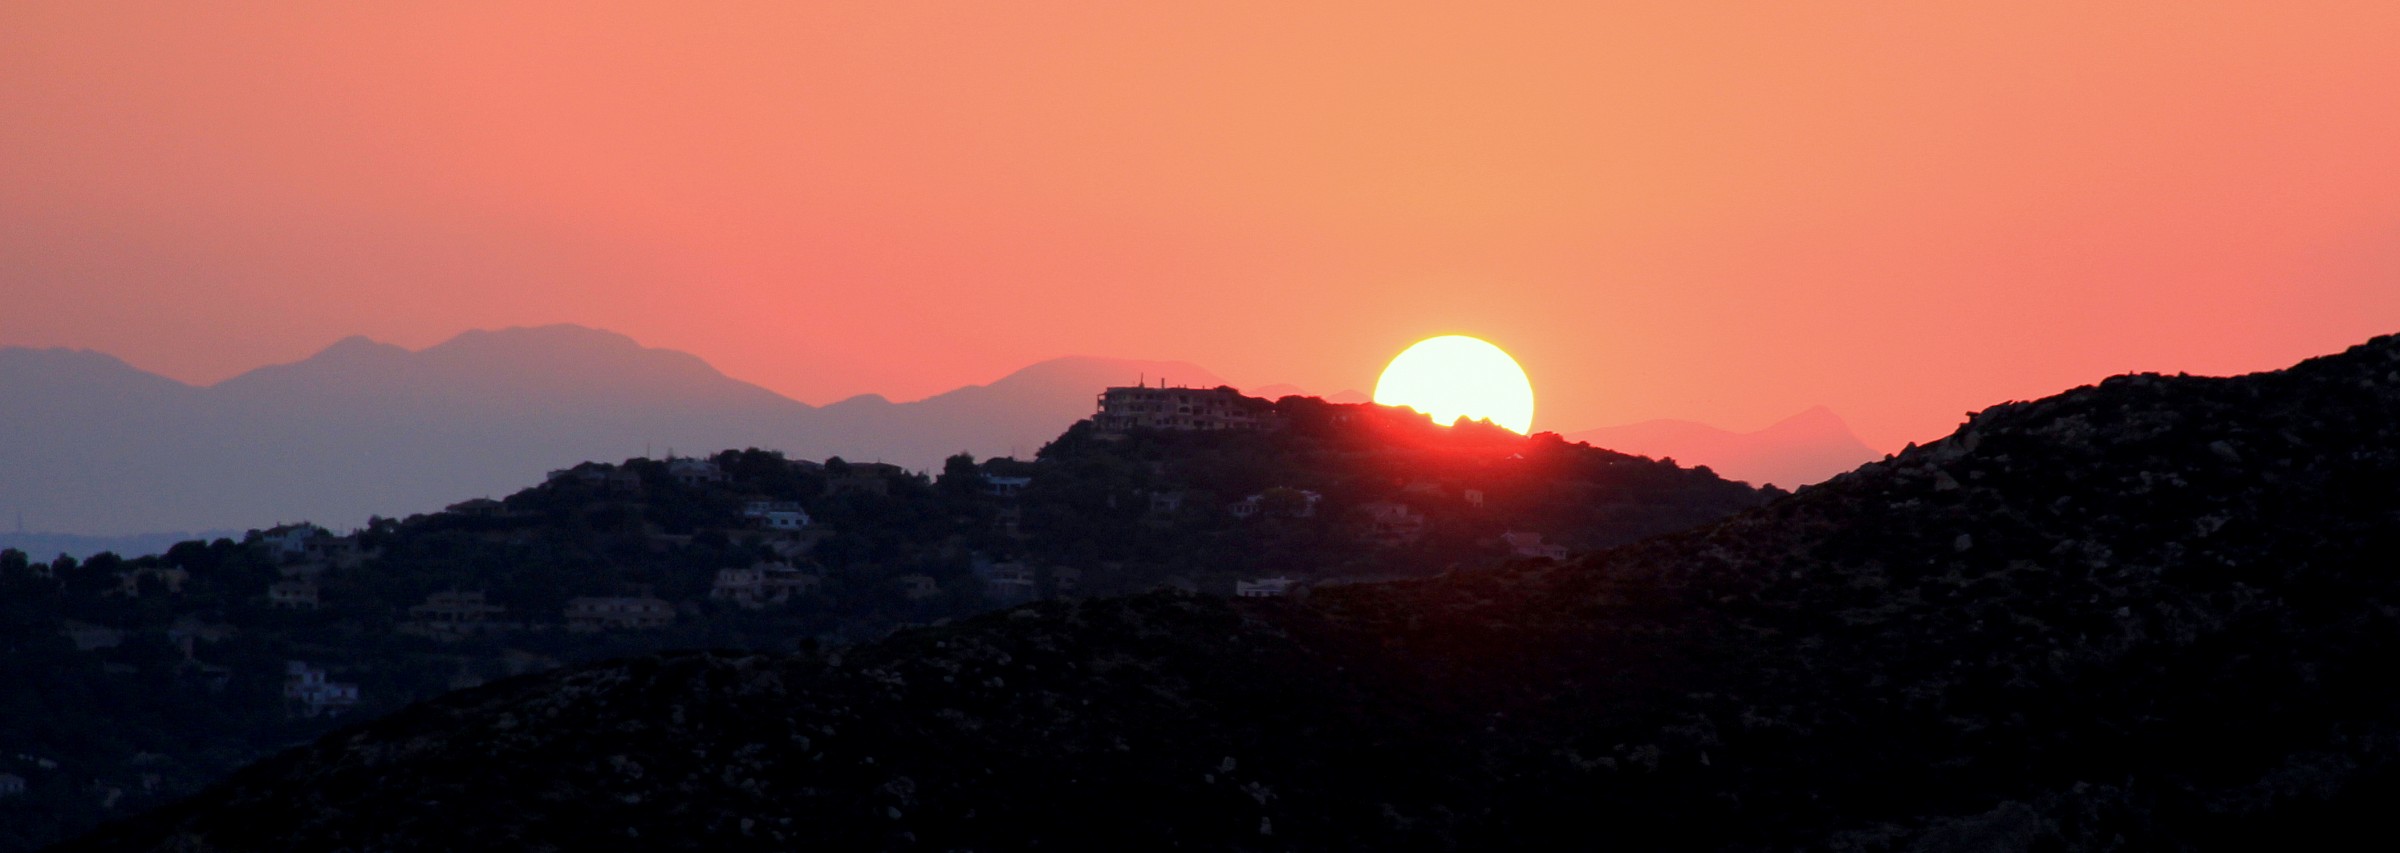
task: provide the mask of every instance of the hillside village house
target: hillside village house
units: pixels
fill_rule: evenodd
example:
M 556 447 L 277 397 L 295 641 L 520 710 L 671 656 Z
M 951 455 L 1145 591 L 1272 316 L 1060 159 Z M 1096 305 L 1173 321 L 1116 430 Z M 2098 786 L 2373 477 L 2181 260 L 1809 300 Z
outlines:
M 812 519 L 797 501 L 748 501 L 744 507 L 743 516 L 761 528 L 782 531 L 798 530 L 811 525 Z
M 296 559 L 305 555 L 314 541 L 321 538 L 331 538 L 331 533 L 324 528 L 308 523 L 292 525 L 279 525 L 261 533 L 260 541 L 266 545 L 272 554 L 289 559 Z
M 0 773 L 0 798 L 20 796 L 27 792 L 27 780 L 21 776 L 11 773 Z
M 715 462 L 703 459 L 670 458 L 667 464 L 669 476 L 677 482 L 686 486 L 695 486 L 725 482 L 727 477 Z
M 654 597 L 581 597 L 570 599 L 563 612 L 570 631 L 583 632 L 648 629 L 665 627 L 673 623 L 675 616 L 673 605 Z
M 1424 515 L 1406 504 L 1390 501 L 1376 501 L 1361 505 L 1361 510 L 1366 514 L 1368 521 L 1366 537 L 1369 541 L 1386 546 L 1394 546 L 1412 543 L 1421 537 L 1426 519 Z
M 325 670 L 311 666 L 302 661 L 287 661 L 283 695 L 296 715 L 307 717 L 338 715 L 354 707 L 361 698 L 357 684 L 329 681 Z
M 1103 434 L 1120 434 L 1132 429 L 1201 431 L 1235 429 L 1260 429 L 1272 424 L 1273 410 L 1270 401 L 1246 396 L 1229 387 L 1201 389 L 1139 386 L 1105 388 L 1098 398 L 1098 412 L 1092 421 Z
M 1036 573 L 1030 566 L 1016 562 L 988 562 L 978 559 L 973 566 L 973 571 L 984 585 L 987 597 L 1000 605 L 1012 605 L 1035 600 L 1038 596 Z
M 1029 565 L 1019 562 L 993 562 L 977 557 L 972 566 L 972 572 L 983 586 L 986 595 L 992 602 L 1004 606 L 1034 601 L 1042 597 L 1037 571 Z M 1053 566 L 1050 571 L 1053 592 L 1058 595 L 1073 595 L 1080 591 L 1081 570 L 1068 566 Z
M 709 596 L 713 600 L 731 602 L 746 609 L 757 609 L 772 604 L 782 604 L 817 587 L 821 581 L 818 577 L 783 563 L 760 562 L 746 568 L 727 568 L 718 570 Z
M 1501 540 L 1514 556 L 1563 560 L 1568 557 L 1568 548 L 1554 544 L 1544 544 L 1542 534 L 1537 532 L 1527 532 L 1511 531 L 1502 534 Z
M 424 602 L 409 608 L 409 619 L 398 627 L 403 632 L 443 639 L 456 639 L 482 631 L 497 629 L 503 626 L 490 620 L 506 611 L 506 607 L 488 603 L 484 592 L 451 590 L 429 594 Z
M 1297 583 L 1294 579 L 1287 577 L 1275 577 L 1253 580 L 1241 580 L 1236 582 L 1236 596 L 1246 598 L 1284 597 L 1288 594 Z
M 983 477 L 985 493 L 993 496 L 1010 499 L 1016 498 L 1032 481 L 1031 476 L 1000 476 L 985 474 Z
M 319 587 L 313 579 L 290 579 L 273 583 L 268 587 L 267 594 L 269 602 L 273 607 L 296 609 L 316 609 L 320 606 Z
M 1307 518 L 1313 516 L 1322 500 L 1322 494 L 1307 490 L 1285 490 L 1297 494 L 1296 502 L 1277 511 L 1282 516 L 1293 518 Z M 1236 518 L 1247 519 L 1258 517 L 1268 511 L 1268 492 L 1248 496 L 1227 506 L 1228 513 Z

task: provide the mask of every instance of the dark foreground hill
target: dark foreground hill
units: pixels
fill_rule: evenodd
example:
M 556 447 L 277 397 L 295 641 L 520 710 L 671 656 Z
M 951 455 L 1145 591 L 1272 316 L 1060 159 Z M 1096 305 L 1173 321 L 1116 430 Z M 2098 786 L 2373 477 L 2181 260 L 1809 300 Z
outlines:
M 2389 842 L 2383 811 L 2400 787 L 2400 339 L 2386 338 L 2282 372 L 2229 379 L 2137 376 L 1977 414 L 1953 436 L 1717 524 L 1563 564 L 1525 563 L 1416 581 L 1319 589 L 1305 601 L 1232 602 L 1175 595 L 1037 605 L 820 656 L 668 654 L 501 682 L 411 708 L 258 764 L 194 799 L 106 829 L 68 849 L 711 849 L 1358 849 L 1425 848 L 2242 849 Z

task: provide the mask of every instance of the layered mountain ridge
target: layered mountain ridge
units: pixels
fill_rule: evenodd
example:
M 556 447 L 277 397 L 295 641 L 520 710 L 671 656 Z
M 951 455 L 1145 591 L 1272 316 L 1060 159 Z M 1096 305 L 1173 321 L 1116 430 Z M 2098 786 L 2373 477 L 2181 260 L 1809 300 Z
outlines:
M 2236 849 L 2323 845 L 2376 829 L 2400 772 L 2400 511 L 2400 338 L 2387 337 L 2279 372 L 2223 379 L 2139 375 L 1983 411 L 1953 434 L 1716 524 L 1560 563 L 1535 561 L 1406 582 L 1323 587 L 1302 601 L 1237 602 L 1180 595 L 1043 603 L 828 654 L 664 654 L 501 682 L 427 703 L 263 762 L 190 801 L 106 830 L 68 849 L 408 849 L 486 844 L 704 849 L 868 848 L 1371 849 L 1634 846 L 1665 849 Z
M 70 350 L 0 349 L 0 464 L 8 500 L 43 528 L 97 534 L 240 527 L 308 519 L 344 528 L 370 517 L 430 511 L 463 497 L 504 493 L 549 471 L 585 460 L 751 446 L 929 469 L 957 451 L 989 456 L 1028 453 L 1092 410 L 1095 389 L 1165 372 L 1212 384 L 1216 378 L 1187 363 L 1077 357 L 1041 362 L 992 382 L 905 404 L 863 397 L 815 408 L 731 378 L 691 354 L 648 347 L 613 332 L 563 325 L 471 332 L 418 352 L 353 336 L 301 362 L 264 367 L 205 388 L 145 373 L 105 354 Z
M 1565 438 L 1655 458 L 1671 458 L 1691 464 L 1704 464 L 1727 477 L 1757 484 L 1773 484 L 1787 489 L 1815 483 L 1881 457 L 1853 433 L 1847 424 L 1828 408 L 1819 405 L 1758 430 L 1739 432 L 1687 420 L 1662 419 L 1571 433 Z

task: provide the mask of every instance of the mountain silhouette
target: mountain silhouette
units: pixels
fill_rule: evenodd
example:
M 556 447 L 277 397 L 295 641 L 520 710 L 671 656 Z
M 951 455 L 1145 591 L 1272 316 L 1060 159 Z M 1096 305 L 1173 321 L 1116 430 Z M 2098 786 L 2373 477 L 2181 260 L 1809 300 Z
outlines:
M 1978 413 L 1955 433 L 1712 525 L 1562 562 L 1530 561 L 1406 582 L 1323 586 L 1302 599 L 1226 600 L 1175 594 L 1033 605 L 841 650 L 794 655 L 674 652 L 495 682 L 341 731 L 243 770 L 197 797 L 101 831 L 62 850 L 458 849 L 490 842 L 567 850 L 646 845 L 698 849 L 1826 849 L 1893 850 L 2350 849 L 2388 832 L 2389 795 L 2400 788 L 2400 577 L 2400 338 L 2388 337 L 2284 371 L 2226 379 L 2135 375 Z
M 1818 482 L 1882 456 L 1864 444 L 1834 412 L 1819 405 L 1754 432 L 1736 432 L 1693 421 L 1661 419 L 1567 434 L 1566 438 L 1621 452 L 1657 458 L 1671 458 L 1684 465 L 1705 465 L 1725 477 L 1761 485 L 1770 483 L 1788 489 Z
M 353 336 L 299 362 L 263 367 L 206 387 L 187 386 L 93 351 L 0 348 L 0 514 L 23 510 L 32 526 L 58 532 L 113 534 L 242 527 L 304 518 L 339 527 L 438 508 L 466 496 L 500 494 L 580 461 L 755 446 L 810 459 L 836 456 L 930 470 L 949 454 L 1026 455 L 1092 410 L 1097 389 L 1164 375 L 1184 384 L 1213 386 L 1221 381 L 1193 364 L 1081 357 L 1046 360 L 989 383 L 900 404 L 867 395 L 816 408 L 725 375 L 691 354 L 643 346 L 623 335 L 575 325 L 468 332 L 418 352 Z

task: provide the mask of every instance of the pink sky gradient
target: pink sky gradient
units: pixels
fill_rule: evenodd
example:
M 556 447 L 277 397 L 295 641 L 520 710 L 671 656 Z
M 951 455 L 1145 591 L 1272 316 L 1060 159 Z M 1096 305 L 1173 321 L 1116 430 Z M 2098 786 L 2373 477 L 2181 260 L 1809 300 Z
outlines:
M 1515 352 L 1537 384 L 1537 428 L 1567 431 L 1667 416 L 1751 429 L 1822 402 L 1883 450 L 1945 433 L 1965 411 L 2135 370 L 2223 373 L 2272 368 L 2400 327 L 2400 5 L 2179 3 L 1565 4 L 1547 11 L 1367 4 L 560 4 L 121 4 L 16 2 L 0 6 L 0 345 L 87 346 L 195 383 L 302 356 L 352 333 L 420 348 L 469 328 L 571 322 L 617 330 L 812 403 L 873 391 L 905 400 L 1072 353 L 1195 361 L 1241 383 L 1367 389 L 1383 361 L 1419 337 L 1472 333 Z

